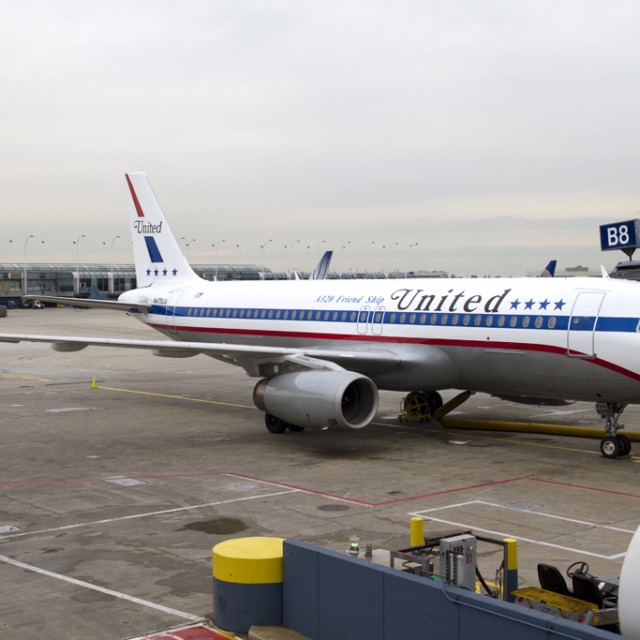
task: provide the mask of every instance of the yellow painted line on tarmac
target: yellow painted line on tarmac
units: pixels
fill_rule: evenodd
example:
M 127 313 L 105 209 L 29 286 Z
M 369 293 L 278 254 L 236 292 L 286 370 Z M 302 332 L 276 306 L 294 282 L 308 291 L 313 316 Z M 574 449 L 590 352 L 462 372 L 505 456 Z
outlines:
M 36 381 L 48 381 L 51 379 L 37 377 L 28 375 L 0 374 L 0 378 L 7 379 L 18 379 Z
M 150 392 L 130 389 L 116 388 L 99 385 L 96 384 L 94 388 L 115 392 L 126 393 L 171 399 L 200 403 L 239 408 L 250 409 L 256 409 L 256 407 L 251 405 L 246 405 L 226 402 L 209 400 L 184 396 L 165 394 L 157 392 Z
M 531 447 L 536 447 L 579 453 L 585 453 L 587 454 L 601 456 L 600 451 L 590 450 L 564 446 L 539 443 L 525 442 L 518 440 L 516 441 L 511 439 L 488 436 L 478 436 L 481 438 L 503 442 L 518 446 L 523 445 Z

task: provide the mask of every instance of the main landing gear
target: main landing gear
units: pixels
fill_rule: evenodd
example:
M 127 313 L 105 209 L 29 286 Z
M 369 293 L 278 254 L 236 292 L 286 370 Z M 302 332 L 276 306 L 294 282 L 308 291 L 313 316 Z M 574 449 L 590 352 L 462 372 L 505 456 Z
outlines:
M 401 410 L 401 414 L 399 417 L 400 422 L 424 422 L 430 420 L 432 416 L 437 410 L 443 406 L 443 401 L 441 395 L 436 392 L 427 392 L 415 391 L 410 393 L 402 399 Z
M 275 434 L 279 434 L 284 433 L 287 429 L 293 432 L 299 432 L 304 430 L 304 427 L 289 424 L 289 423 L 269 413 L 265 413 L 265 424 L 269 432 Z
M 617 434 L 618 430 L 624 429 L 624 425 L 618 422 L 620 417 L 627 405 L 620 403 L 600 402 L 596 404 L 596 409 L 601 418 L 606 420 L 605 428 L 606 434 L 602 439 L 600 443 L 600 449 L 603 456 L 607 458 L 615 458 L 629 454 L 631 450 L 631 442 L 629 438 L 622 434 Z

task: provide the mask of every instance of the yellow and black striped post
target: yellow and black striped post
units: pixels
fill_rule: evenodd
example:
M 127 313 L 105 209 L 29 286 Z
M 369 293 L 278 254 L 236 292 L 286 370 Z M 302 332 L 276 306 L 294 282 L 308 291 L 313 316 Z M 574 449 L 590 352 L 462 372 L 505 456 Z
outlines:
M 251 626 L 281 625 L 283 620 L 282 596 L 283 574 L 283 547 L 284 539 L 271 537 L 250 537 L 226 540 L 214 546 L 212 551 L 214 623 L 223 630 L 246 634 Z

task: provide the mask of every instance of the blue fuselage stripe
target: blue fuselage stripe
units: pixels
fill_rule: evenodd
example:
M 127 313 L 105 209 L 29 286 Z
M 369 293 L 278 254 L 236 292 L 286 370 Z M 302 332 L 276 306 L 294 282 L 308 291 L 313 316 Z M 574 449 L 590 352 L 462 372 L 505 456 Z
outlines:
M 383 325 L 394 326 L 484 328 L 566 331 L 607 332 L 634 333 L 638 331 L 640 319 L 631 317 L 606 317 L 555 315 L 529 315 L 521 314 L 416 312 L 371 310 L 293 309 L 262 308 L 200 307 L 154 305 L 149 308 L 149 314 L 173 318 L 174 322 L 184 319 L 196 319 L 297 322 L 307 321 L 332 324 L 341 323 Z

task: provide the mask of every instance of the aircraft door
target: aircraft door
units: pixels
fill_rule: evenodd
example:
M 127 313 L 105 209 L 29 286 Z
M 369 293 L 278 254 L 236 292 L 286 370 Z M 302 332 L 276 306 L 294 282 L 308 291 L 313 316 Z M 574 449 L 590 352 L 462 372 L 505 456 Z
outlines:
M 381 335 L 383 331 L 385 311 L 385 308 L 381 306 L 377 306 L 375 310 L 371 315 L 371 331 L 373 335 Z
M 180 314 L 180 308 L 178 303 L 183 293 L 180 289 L 171 293 L 167 307 L 167 326 L 171 334 L 177 334 L 180 324 L 179 320 Z
M 574 303 L 569 321 L 567 343 L 567 355 L 573 357 L 590 358 L 595 356 L 595 329 L 601 306 L 605 296 L 604 292 L 580 292 Z
M 366 305 L 361 307 L 358 313 L 357 324 L 357 330 L 358 334 L 363 335 L 369 334 L 374 335 L 382 335 L 383 327 L 385 308 L 381 306 L 377 306 L 374 311 L 370 306 Z
M 363 335 L 367 333 L 369 321 L 370 311 L 370 306 L 366 305 L 361 307 L 358 313 L 357 322 L 357 333 Z

